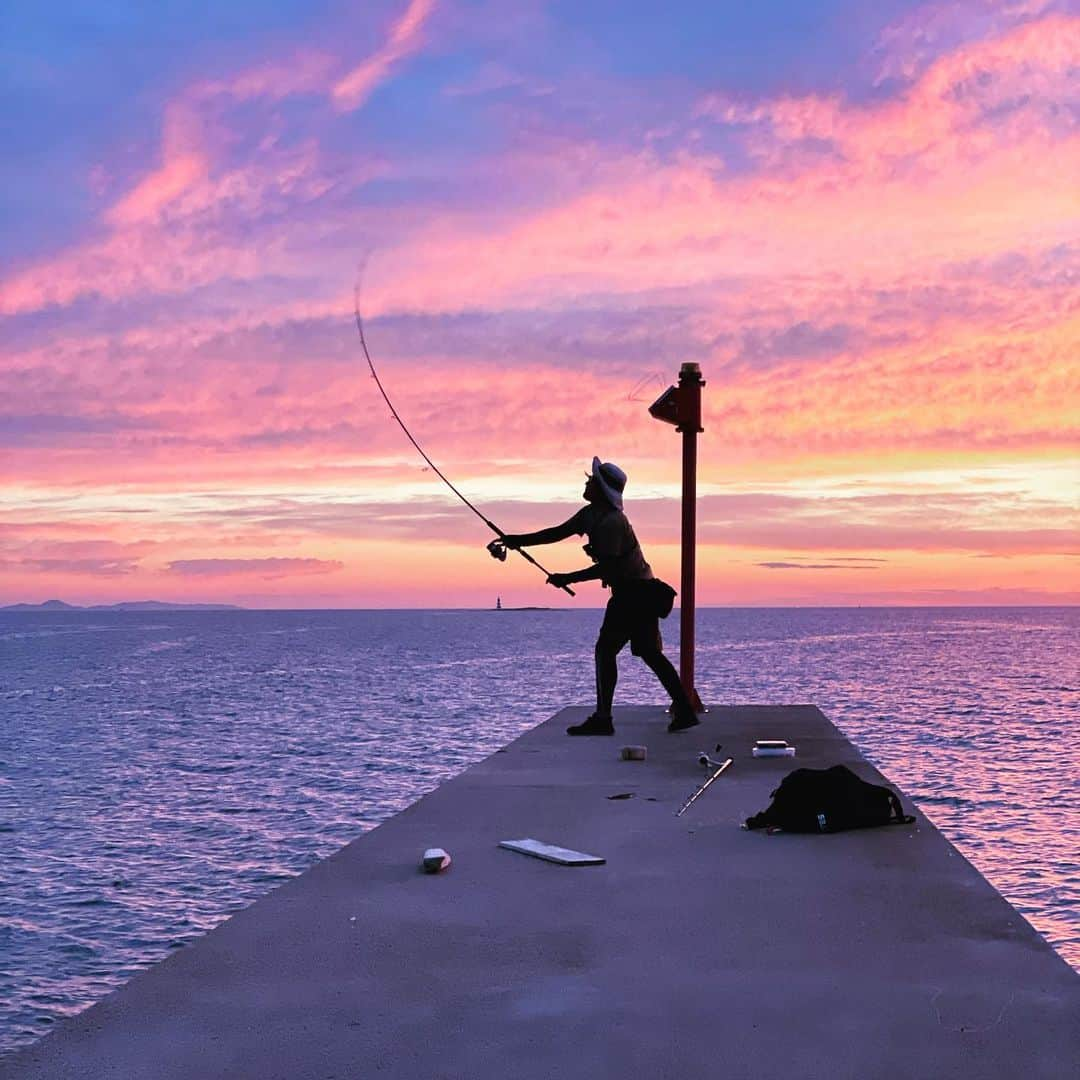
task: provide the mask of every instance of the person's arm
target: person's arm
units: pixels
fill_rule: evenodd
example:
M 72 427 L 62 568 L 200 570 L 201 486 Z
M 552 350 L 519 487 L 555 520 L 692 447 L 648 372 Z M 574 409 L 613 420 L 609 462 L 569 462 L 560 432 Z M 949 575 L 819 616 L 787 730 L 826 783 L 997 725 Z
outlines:
M 523 547 L 544 545 L 558 542 L 575 535 L 581 535 L 582 530 L 579 523 L 580 511 L 565 522 L 559 525 L 525 534 L 505 534 L 499 539 L 507 549 L 515 550 Z
M 602 578 L 601 566 L 597 565 L 592 566 L 572 573 L 553 573 L 548 576 L 547 583 L 557 588 L 562 588 L 566 585 Z

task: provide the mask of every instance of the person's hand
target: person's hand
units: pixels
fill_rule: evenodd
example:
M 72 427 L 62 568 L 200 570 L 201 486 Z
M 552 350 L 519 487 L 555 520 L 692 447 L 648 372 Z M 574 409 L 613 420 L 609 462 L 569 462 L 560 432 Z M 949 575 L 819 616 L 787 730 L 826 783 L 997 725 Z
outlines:
M 502 545 L 509 550 L 518 550 L 522 547 L 520 535 L 515 534 L 503 534 L 500 538 Z
M 563 573 L 551 573 L 547 579 L 547 583 L 558 589 L 562 589 L 571 583 L 571 575 Z

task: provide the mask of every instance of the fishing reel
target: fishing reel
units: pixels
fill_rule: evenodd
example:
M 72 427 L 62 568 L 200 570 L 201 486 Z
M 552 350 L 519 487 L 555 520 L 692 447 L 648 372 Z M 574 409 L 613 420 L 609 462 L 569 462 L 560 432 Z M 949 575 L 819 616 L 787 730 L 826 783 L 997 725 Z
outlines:
M 722 762 L 714 759 L 710 755 L 708 751 L 701 751 L 698 757 L 698 765 L 706 767 L 711 767 L 715 768 L 721 766 Z M 719 753 L 722 748 L 722 744 L 717 742 L 714 753 Z
M 501 538 L 496 538 L 487 545 L 487 549 L 490 555 L 498 561 L 505 562 L 507 558 L 507 549 Z

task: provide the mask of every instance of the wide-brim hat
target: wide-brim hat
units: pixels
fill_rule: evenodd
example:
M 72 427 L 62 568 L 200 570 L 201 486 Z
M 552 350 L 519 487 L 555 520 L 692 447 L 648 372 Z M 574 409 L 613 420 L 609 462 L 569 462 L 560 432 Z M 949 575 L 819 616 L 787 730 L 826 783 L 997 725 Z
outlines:
M 597 484 L 608 501 L 617 509 L 621 510 L 623 506 L 623 493 L 627 480 L 626 474 L 616 465 L 610 462 L 602 463 L 598 457 L 593 457 L 591 477 Z

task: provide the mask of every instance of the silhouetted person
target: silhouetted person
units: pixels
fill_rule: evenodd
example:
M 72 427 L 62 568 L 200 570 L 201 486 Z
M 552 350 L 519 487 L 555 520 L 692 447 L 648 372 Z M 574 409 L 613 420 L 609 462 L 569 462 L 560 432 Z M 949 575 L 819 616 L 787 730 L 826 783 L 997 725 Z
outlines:
M 629 641 L 632 653 L 642 659 L 655 673 L 672 699 L 672 717 L 668 731 L 681 731 L 700 723 L 675 669 L 664 654 L 655 602 L 654 576 L 623 509 L 623 494 L 627 477 L 615 464 L 603 463 L 594 457 L 583 495 L 587 504 L 562 525 L 525 534 L 504 534 L 502 544 L 511 549 L 554 543 L 578 534 L 589 536 L 585 550 L 595 565 L 575 572 L 550 574 L 547 581 L 556 587 L 597 579 L 611 591 L 595 649 L 597 708 L 583 723 L 567 728 L 570 735 L 613 735 L 612 704 L 618 676 L 617 655 Z

